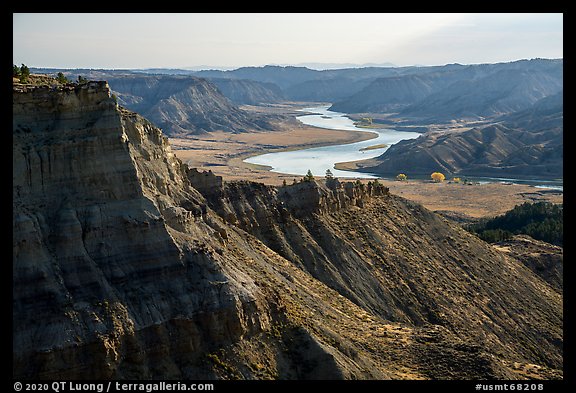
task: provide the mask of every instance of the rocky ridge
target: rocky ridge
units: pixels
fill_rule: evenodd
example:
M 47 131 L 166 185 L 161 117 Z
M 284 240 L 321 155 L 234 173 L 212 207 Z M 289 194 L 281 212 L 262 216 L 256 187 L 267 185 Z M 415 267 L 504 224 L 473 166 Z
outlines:
M 358 170 L 373 173 L 393 175 L 400 173 L 427 175 L 438 170 L 449 176 L 478 176 L 532 178 L 563 178 L 563 93 L 538 100 L 530 109 L 499 117 L 497 124 L 476 127 L 464 131 L 446 132 L 442 131 L 428 132 L 416 139 L 401 141 L 376 158 L 356 163 Z
M 389 193 L 382 187 L 337 182 L 306 182 L 278 189 L 251 182 L 226 183 L 212 175 L 187 168 L 174 156 L 163 132 L 139 115 L 117 106 L 106 82 L 90 82 L 83 85 L 26 87 L 15 85 L 13 96 L 13 372 L 14 378 L 253 379 L 472 379 L 560 378 L 562 374 L 562 296 L 522 264 L 421 207 Z
M 512 239 L 497 243 L 496 246 L 499 250 L 509 254 L 516 259 L 521 261 L 536 274 L 540 276 L 556 290 L 561 293 L 563 289 L 563 248 L 549 243 L 534 239 L 526 235 L 515 235 Z
M 248 80 L 236 79 L 213 78 L 209 81 L 214 84 L 223 95 L 236 105 L 252 105 L 276 103 L 287 100 L 279 87 L 271 83 L 267 83 Z
M 368 86 L 343 100 L 334 103 L 332 110 L 348 113 L 377 112 L 383 113 L 398 112 L 401 118 L 407 118 L 427 124 L 450 121 L 454 119 L 480 119 L 515 112 L 528 108 L 537 101 L 547 96 L 554 95 L 563 89 L 563 59 L 533 59 L 515 61 L 506 63 L 461 65 L 447 65 L 439 67 L 415 67 L 405 71 L 399 75 L 390 75 L 373 80 Z
M 271 127 L 267 120 L 248 113 L 240 109 L 221 93 L 216 86 L 207 80 L 190 76 L 150 75 L 123 75 L 125 76 L 107 78 L 111 88 L 118 97 L 120 104 L 142 115 L 164 130 L 169 136 L 182 136 L 198 134 L 220 130 L 236 133 L 251 130 L 258 130 Z M 268 98 L 272 97 L 273 93 L 268 91 Z M 258 86 L 260 90 L 264 90 L 262 86 Z M 242 96 L 243 101 L 248 99 Z

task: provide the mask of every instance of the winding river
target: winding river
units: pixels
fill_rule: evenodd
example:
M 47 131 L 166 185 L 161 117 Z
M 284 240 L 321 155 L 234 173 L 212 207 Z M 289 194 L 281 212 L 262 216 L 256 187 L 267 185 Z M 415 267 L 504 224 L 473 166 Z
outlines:
M 300 111 L 313 114 L 298 116 L 298 120 L 307 125 L 328 129 L 347 130 L 362 132 L 368 132 L 375 135 L 373 139 L 347 144 L 319 147 L 293 151 L 269 153 L 249 158 L 244 161 L 248 163 L 263 165 L 271 167 L 273 172 L 304 176 L 309 169 L 315 176 L 323 176 L 329 168 L 335 176 L 351 178 L 377 178 L 377 176 L 359 172 L 338 170 L 333 168 L 335 163 L 373 158 L 379 156 L 391 145 L 405 139 L 417 138 L 420 134 L 415 132 L 401 132 L 390 129 L 376 129 L 368 131 L 364 128 L 356 127 L 351 119 L 342 113 L 329 111 L 330 104 L 316 107 L 305 108 Z M 362 151 L 361 149 L 386 143 L 387 147 Z
M 355 126 L 352 120 L 343 113 L 335 112 L 328 110 L 331 105 L 325 105 L 301 109 L 305 114 L 296 118 L 306 125 L 329 129 L 346 130 L 373 133 L 375 138 L 355 143 L 336 145 L 283 152 L 269 153 L 248 158 L 245 162 L 260 165 L 269 166 L 273 172 L 303 176 L 310 170 L 316 176 L 323 176 L 327 169 L 331 170 L 334 176 L 345 178 L 364 178 L 371 179 L 376 178 L 380 176 L 359 172 L 338 170 L 334 168 L 334 163 L 352 161 L 373 158 L 382 154 L 393 144 L 405 139 L 413 139 L 418 137 L 421 133 L 398 131 L 391 129 L 379 129 L 369 130 Z M 563 181 L 533 179 L 529 180 L 519 179 L 480 177 L 468 177 L 468 179 L 484 183 L 490 183 L 494 182 L 507 183 L 511 182 L 515 183 L 533 185 L 539 188 L 558 190 L 563 190 Z M 387 147 L 361 151 L 361 149 L 386 143 Z

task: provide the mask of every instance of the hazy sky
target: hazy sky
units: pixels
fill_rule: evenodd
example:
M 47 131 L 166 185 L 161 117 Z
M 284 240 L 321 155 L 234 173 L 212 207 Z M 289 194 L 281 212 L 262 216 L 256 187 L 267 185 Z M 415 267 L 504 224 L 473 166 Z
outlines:
M 23 63 L 32 67 L 86 68 L 149 68 L 154 67 L 179 68 L 203 65 L 235 67 L 271 64 L 328 63 L 392 63 L 398 65 L 440 65 L 454 62 L 465 64 L 501 62 L 529 58 L 563 58 L 563 15 L 550 13 L 542 14 L 409 14 L 363 13 L 307 14 L 298 13 L 256 14 L 30 14 L 13 14 L 13 63 L 19 65 Z

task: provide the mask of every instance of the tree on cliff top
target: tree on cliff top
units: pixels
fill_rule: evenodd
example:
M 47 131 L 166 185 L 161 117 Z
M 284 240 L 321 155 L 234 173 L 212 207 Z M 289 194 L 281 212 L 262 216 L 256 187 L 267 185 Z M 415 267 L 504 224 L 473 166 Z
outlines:
M 21 83 L 27 83 L 30 75 L 30 71 L 28 67 L 24 64 L 23 64 L 19 67 L 15 65 L 13 65 L 13 77 L 19 78 Z
M 62 72 L 58 72 L 57 77 L 58 78 L 56 78 L 59 83 L 64 84 L 69 83 L 69 81 L 66 77 Z
M 305 182 L 309 182 L 314 181 L 314 177 L 310 169 L 307 172 L 307 173 L 303 178 L 302 180 Z

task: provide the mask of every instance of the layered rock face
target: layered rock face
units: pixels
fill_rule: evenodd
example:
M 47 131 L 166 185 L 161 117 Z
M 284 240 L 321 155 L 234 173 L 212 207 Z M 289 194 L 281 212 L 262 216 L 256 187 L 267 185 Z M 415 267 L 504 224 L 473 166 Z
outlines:
M 278 189 L 251 182 L 226 183 L 214 175 L 188 169 L 172 154 L 163 133 L 142 117 L 117 106 L 105 81 L 76 86 L 52 87 L 14 86 L 13 101 L 13 372 L 15 378 L 79 379 L 86 378 L 293 379 L 560 378 L 562 374 L 562 295 L 517 260 L 456 228 L 422 207 L 388 193 L 386 189 L 374 184 L 369 187 L 333 180 L 325 184 L 309 182 Z
M 168 76 L 133 75 L 109 78 L 109 83 L 123 105 L 141 114 L 158 126 L 163 128 L 168 135 L 175 136 L 183 136 L 221 130 L 234 133 L 260 129 L 271 126 L 264 120 L 241 110 L 222 94 L 215 85 L 204 79 L 185 76 Z
M 563 177 L 563 125 L 558 128 L 546 128 L 540 133 L 511 129 L 503 125 L 493 125 L 482 128 L 474 128 L 468 131 L 449 133 L 441 132 L 429 132 L 415 139 L 402 141 L 392 146 L 380 156 L 357 163 L 357 170 L 389 176 L 401 173 L 412 175 L 428 175 L 435 171 L 440 171 L 448 176 L 464 176 L 513 177 L 530 179 L 537 178 L 559 179 Z
M 329 181 L 329 186 L 312 182 L 305 182 L 276 189 L 272 187 L 242 183 L 225 184 L 215 198 L 214 193 L 206 195 L 209 205 L 229 222 L 251 233 L 280 255 L 370 313 L 388 321 L 415 326 L 439 325 L 481 347 L 483 351 L 501 356 L 508 351 L 516 352 L 520 357 L 556 369 L 562 366 L 562 297 L 555 291 L 561 280 L 547 283 L 535 278 L 534 274 L 508 252 L 502 253 L 460 228 L 449 224 L 423 207 L 388 193 L 387 189 L 377 183 L 362 185 Z M 430 373 L 437 378 L 444 378 L 435 370 Z
M 160 131 L 138 116 L 117 108 L 105 83 L 90 83 L 83 86 L 55 91 L 43 87 L 14 93 L 14 167 L 13 256 L 14 280 L 14 375 L 23 377 L 88 378 L 180 375 L 176 354 L 185 351 L 199 351 L 210 342 L 227 342 L 246 334 L 253 334 L 270 324 L 266 309 L 259 314 L 260 296 L 251 279 L 228 269 L 230 265 L 209 246 L 220 235 L 208 225 L 201 195 L 184 181 L 180 162 L 175 159 Z M 175 239 L 177 231 L 187 231 L 192 238 L 180 245 Z M 155 365 L 156 357 L 166 357 Z

